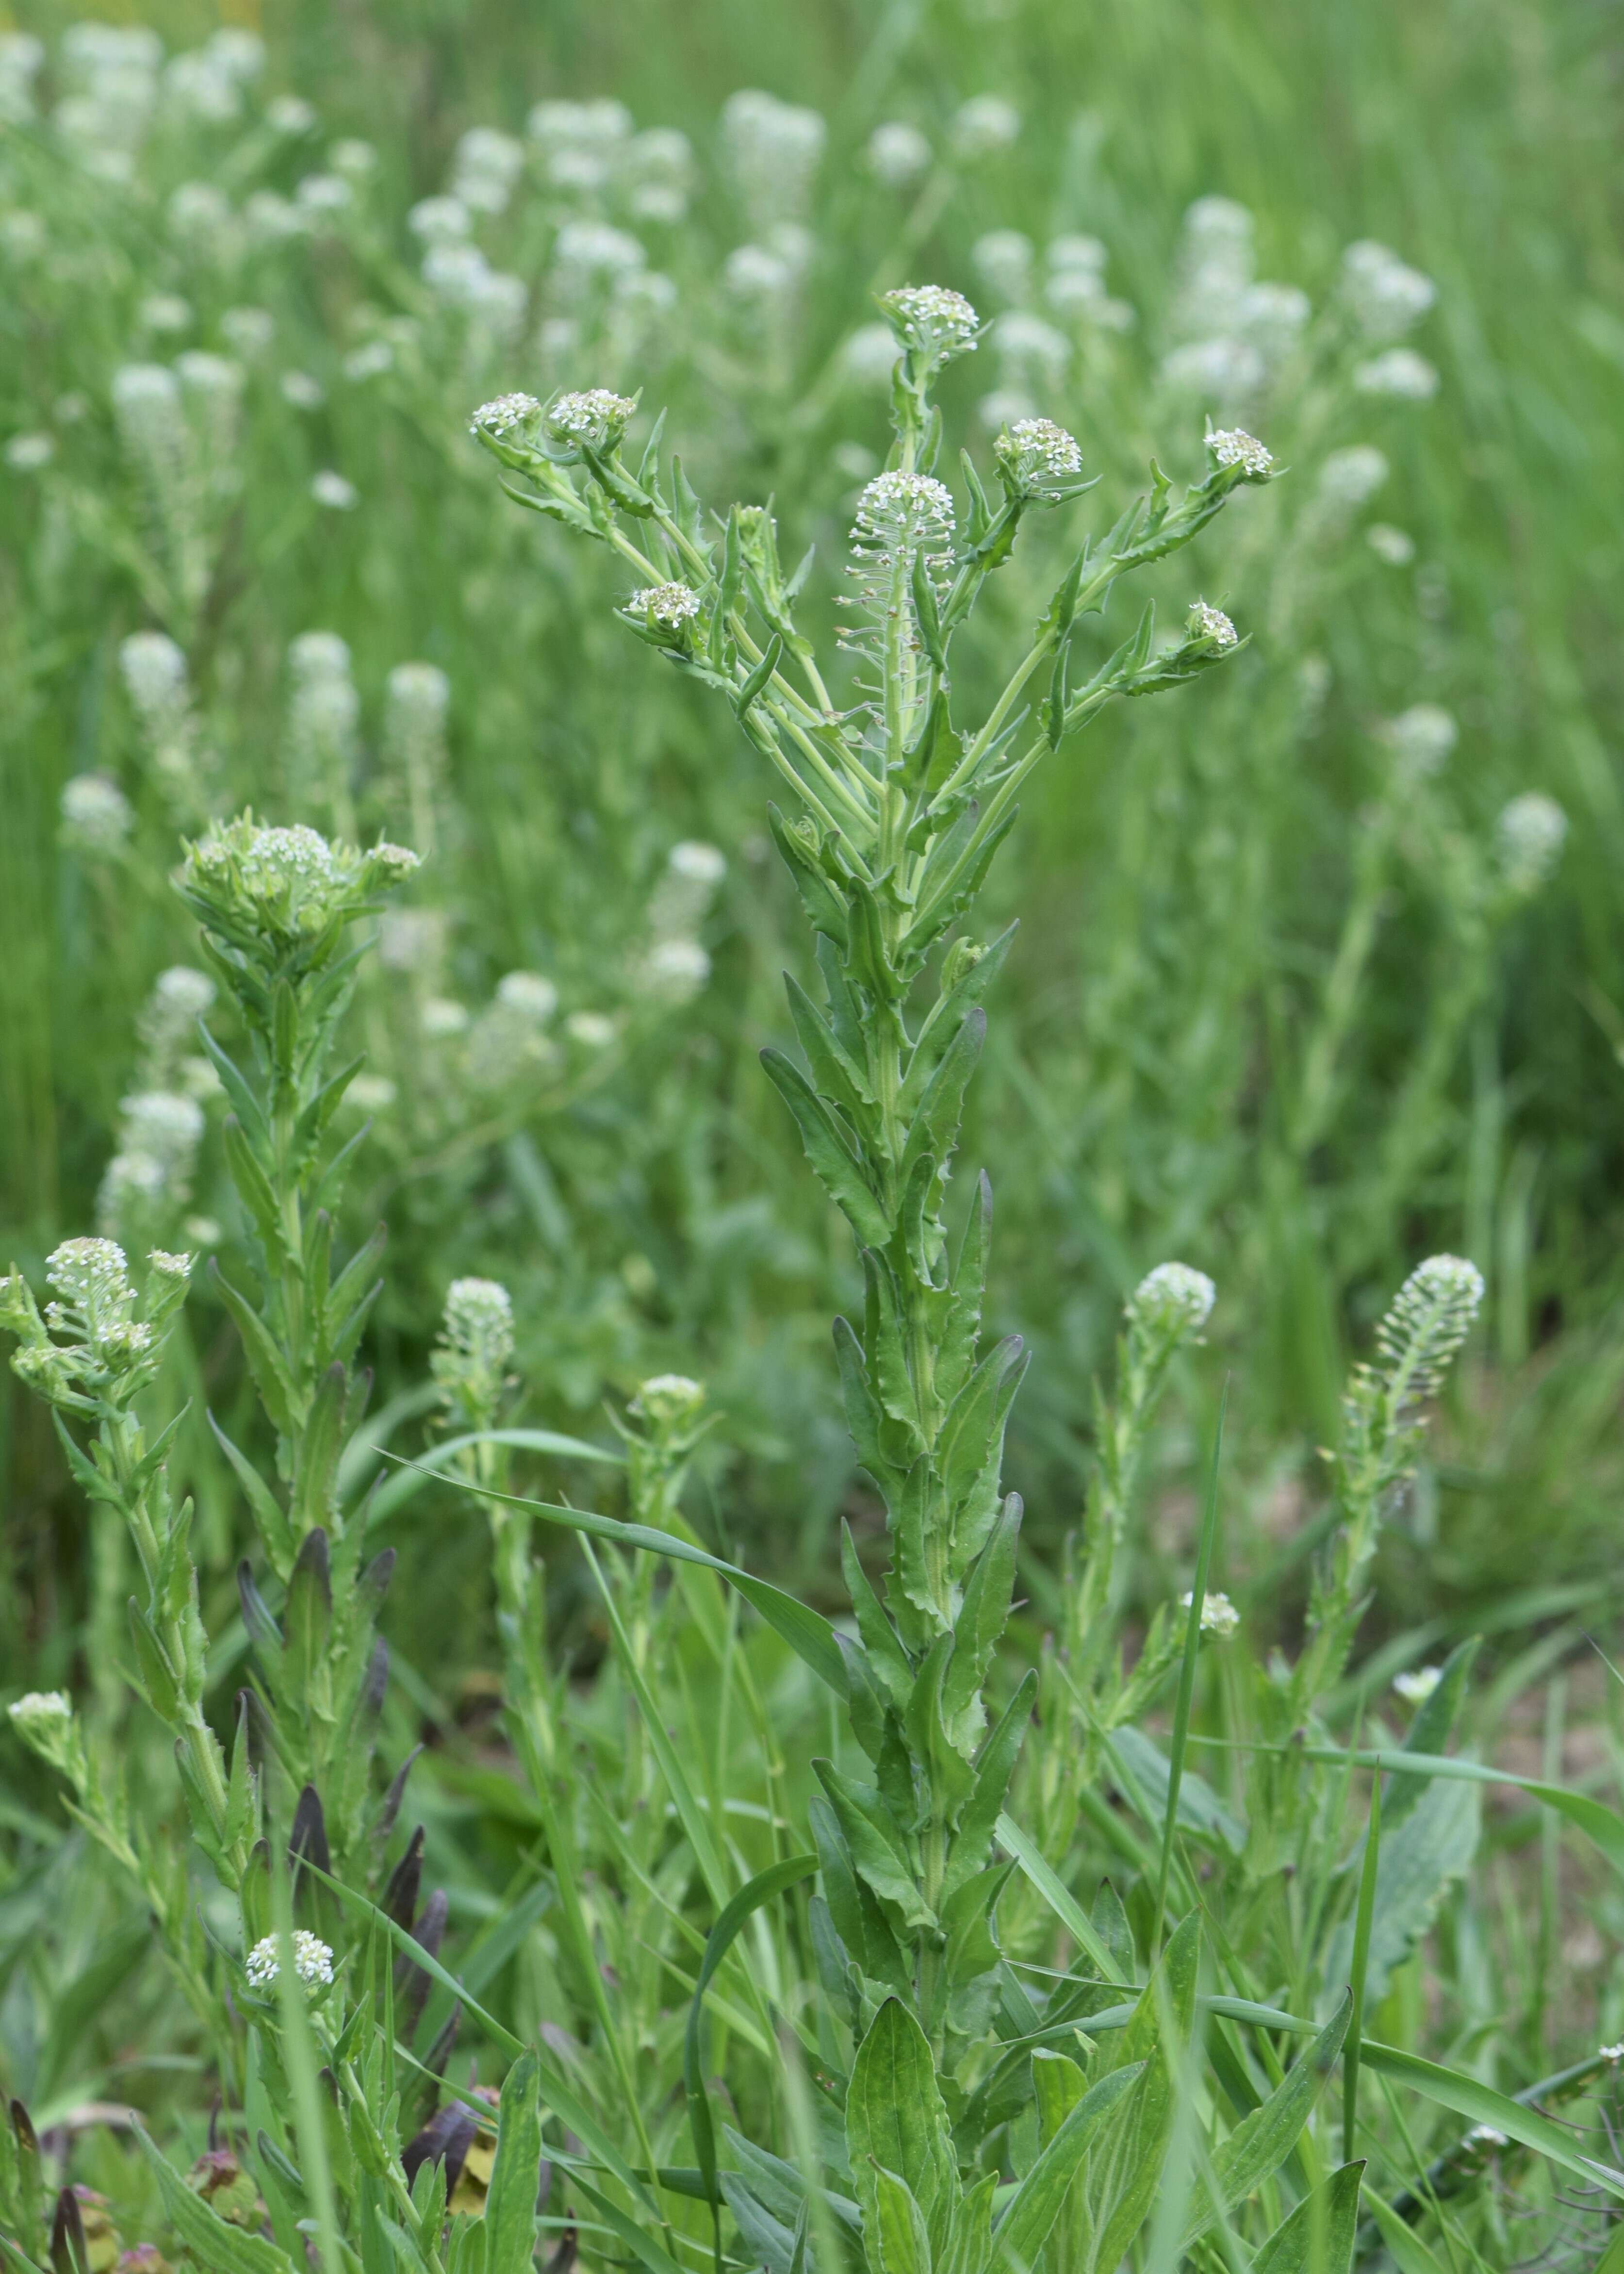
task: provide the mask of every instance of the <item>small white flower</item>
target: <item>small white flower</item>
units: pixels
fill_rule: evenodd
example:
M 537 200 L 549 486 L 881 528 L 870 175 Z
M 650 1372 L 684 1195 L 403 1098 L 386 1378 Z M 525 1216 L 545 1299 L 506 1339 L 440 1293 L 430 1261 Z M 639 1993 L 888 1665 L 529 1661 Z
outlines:
M 266 121 L 277 133 L 289 137 L 300 137 L 312 131 L 317 122 L 317 112 L 309 102 L 297 96 L 286 95 L 274 99 L 267 108 Z
M 1438 391 L 1440 378 L 1436 369 L 1425 358 L 1408 348 L 1395 347 L 1370 361 L 1354 368 L 1353 387 L 1361 393 L 1413 402 L 1430 401 Z
M 498 1002 L 527 1020 L 540 1026 L 552 1017 L 558 1005 L 558 992 L 554 983 L 541 975 L 523 970 L 510 972 L 499 982 L 494 993 Z
M 681 840 L 673 847 L 668 857 L 668 866 L 674 874 L 685 880 L 709 889 L 718 887 L 726 875 L 727 865 L 726 857 L 718 847 L 702 840 Z
M 139 305 L 137 319 L 143 329 L 154 334 L 178 334 L 189 329 L 193 320 L 193 312 L 190 303 L 177 294 L 159 293 L 146 297 Z
M 1392 567 L 1406 567 L 1414 561 L 1416 550 L 1414 540 L 1407 532 L 1392 524 L 1373 523 L 1365 531 L 1365 542 L 1378 558 Z
M 674 629 L 698 614 L 701 604 L 698 595 L 685 583 L 673 582 L 634 591 L 627 604 L 628 612 L 645 614 L 658 622 Z
M 386 341 L 377 340 L 366 343 L 346 356 L 342 365 L 344 377 L 350 381 L 358 383 L 380 376 L 394 367 L 395 358 L 395 349 Z
M 1152 1331 L 1171 1332 L 1181 1337 L 1199 1331 L 1212 1313 L 1216 1299 L 1215 1286 L 1208 1276 L 1182 1262 L 1169 1261 L 1158 1265 L 1141 1280 L 1127 1304 L 1128 1314 L 1132 1322 Z
M 1199 1620 L 1199 1630 L 1221 1640 L 1229 1639 L 1237 1631 L 1240 1621 L 1238 1611 L 1226 1593 L 1207 1592 L 1203 1597 Z M 1187 1611 L 1192 1603 L 1192 1591 L 1186 1591 L 1180 1599 L 1180 1608 Z
M 879 180 L 891 186 L 904 186 L 924 172 L 931 162 L 931 149 L 929 140 L 918 128 L 904 121 L 888 121 L 874 128 L 866 149 L 869 168 Z
M 908 528 L 951 531 L 956 514 L 951 493 L 941 481 L 923 474 L 892 468 L 880 474 L 865 486 L 859 501 L 858 516 L 883 527 L 893 523 Z
M 12 436 L 4 446 L 4 462 L 13 471 L 34 472 L 50 463 L 56 456 L 56 442 L 49 434 L 41 433 L 26 433 Z
M 888 389 L 901 350 L 893 332 L 889 325 L 876 322 L 861 326 L 845 342 L 840 350 L 840 362 L 847 377 L 859 387 Z
M 1219 468 L 1241 467 L 1248 478 L 1259 478 L 1267 474 L 1274 463 L 1272 454 L 1265 445 L 1243 429 L 1210 430 L 1207 437 L 1207 446 Z
M 320 221 L 347 210 L 355 203 L 354 191 L 350 183 L 342 176 L 331 173 L 316 173 L 305 177 L 296 185 L 295 204 L 302 214 Z
M 1399 338 L 1429 311 L 1436 297 L 1436 287 L 1430 279 L 1408 266 L 1387 247 L 1365 239 L 1349 246 L 1343 256 L 1343 290 L 1360 329 L 1372 341 L 1380 342 Z
M 1395 1675 L 1392 1685 L 1395 1693 L 1410 1706 L 1417 1706 L 1427 1701 L 1436 1690 L 1442 1678 L 1442 1669 L 1435 1665 L 1401 1671 Z
M 1624 2060 L 1624 2043 L 1616 2043 L 1603 2045 L 1598 2049 L 1598 2058 L 1616 2064 Z
M 1496 829 L 1501 862 L 1507 882 L 1519 892 L 1530 892 L 1549 877 L 1560 860 L 1568 827 L 1568 817 L 1558 802 L 1539 792 L 1526 792 L 1510 801 L 1501 812 Z
M 676 1001 L 686 1000 L 703 987 L 710 974 L 710 959 L 703 947 L 691 938 L 675 937 L 659 940 L 650 950 L 643 966 L 647 981 L 655 991 Z
M 972 248 L 971 260 L 978 276 L 998 298 L 1015 304 L 1026 300 L 1031 290 L 1034 257 L 1033 242 L 1023 231 L 1002 228 L 981 236 Z
M 977 157 L 1011 146 L 1019 137 L 1021 124 L 1020 113 L 1011 102 L 997 95 L 985 94 L 967 100 L 956 114 L 952 127 L 954 147 L 962 156 Z
M 1384 733 L 1396 757 L 1401 773 L 1410 780 L 1430 779 L 1439 772 L 1455 746 L 1460 730 L 1452 714 L 1440 704 L 1414 704 L 1388 722 Z
M 1321 498 L 1334 508 L 1350 512 L 1365 502 L 1387 478 L 1390 464 L 1382 452 L 1370 445 L 1354 445 L 1329 453 L 1320 468 L 1318 486 Z
M 345 1095 L 344 1103 L 350 1110 L 365 1116 L 371 1116 L 386 1111 L 395 1101 L 398 1093 L 395 1082 L 387 1076 L 362 1073 L 352 1080 Z
M 614 1021 L 605 1014 L 590 1010 L 581 1010 L 570 1014 L 565 1023 L 568 1035 L 583 1049 L 597 1050 L 605 1048 L 615 1040 L 616 1028 Z
M 59 1691 L 27 1692 L 11 1704 L 8 1710 L 11 1721 L 31 1733 L 68 1724 L 72 1717 L 71 1702 L 66 1693 Z
M 282 374 L 279 381 L 279 391 L 289 406 L 304 410 L 312 410 L 320 407 L 326 399 L 326 390 L 320 380 L 312 374 L 297 370 L 289 370 Z
M 470 1013 L 462 1003 L 449 998 L 431 998 L 424 1003 L 419 1021 L 425 1035 L 436 1039 L 442 1039 L 465 1032 L 470 1022 Z
M 1082 473 L 1082 457 L 1079 445 L 1069 431 L 1046 418 L 1021 418 L 1012 422 L 996 446 L 997 455 L 1024 485 L 1035 488 L 1046 483 L 1063 483 Z
M 498 1387 L 513 1354 L 515 1340 L 513 1306 L 508 1289 L 500 1283 L 484 1277 L 468 1276 L 453 1280 L 447 1291 L 440 1347 L 433 1370 L 441 1382 L 466 1378 L 471 1370 L 484 1376 L 491 1388 Z
M 245 360 L 252 360 L 267 352 L 274 338 L 274 320 L 269 311 L 260 306 L 235 306 L 225 311 L 220 320 L 221 334 L 236 356 Z
M 695 1420 L 705 1398 L 704 1386 L 688 1377 L 673 1373 L 649 1378 L 640 1385 L 631 1410 L 659 1427 L 669 1428 Z
M 466 239 L 471 232 L 472 217 L 466 205 L 457 197 L 442 195 L 423 199 L 409 209 L 406 222 L 411 232 L 425 243 L 442 243 Z
M 1504 2148 L 1508 2144 L 1507 2136 L 1503 2131 L 1485 2122 L 1473 2127 L 1467 2135 L 1467 2144 L 1471 2147 L 1491 2151 Z
M 350 137 L 342 139 L 332 145 L 327 154 L 329 165 L 334 171 L 354 182 L 363 182 L 375 171 L 379 162 L 376 147 L 363 139 Z
M 92 772 L 72 777 L 62 791 L 60 809 L 64 833 L 70 842 L 83 850 L 98 853 L 112 852 L 124 842 L 134 825 L 134 812 L 118 784 L 104 774 Z
M 319 505 L 333 510 L 346 511 L 352 509 L 359 501 L 359 493 L 352 484 L 335 470 L 324 470 L 315 474 L 311 485 L 311 496 Z
M 333 1950 L 308 1930 L 296 1929 L 291 1937 L 294 1972 L 298 1981 L 307 1988 L 328 1985 L 334 1981 Z M 281 1971 L 279 1938 L 274 1934 L 264 1937 L 249 1951 L 245 1962 L 245 1975 L 251 1986 L 263 1990 L 275 1982 Z
M 1222 611 L 1200 599 L 1192 604 L 1187 619 L 1188 633 L 1192 640 L 1210 642 L 1221 651 L 1237 645 L 1238 635 L 1230 618 Z

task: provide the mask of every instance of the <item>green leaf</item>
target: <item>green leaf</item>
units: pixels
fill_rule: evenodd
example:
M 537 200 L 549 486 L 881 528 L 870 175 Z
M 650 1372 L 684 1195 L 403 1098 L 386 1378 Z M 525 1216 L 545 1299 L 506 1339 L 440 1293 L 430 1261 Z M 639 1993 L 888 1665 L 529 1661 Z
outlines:
M 1311 2195 L 1299 2203 L 1263 2247 L 1254 2263 L 1252 2274 L 1347 2274 L 1351 2266 L 1365 2165 L 1359 2162 L 1342 2165 Z
M 921 1893 L 904 1836 L 876 1790 L 847 1778 L 825 1759 L 812 1764 L 839 1822 L 855 1871 L 883 1904 L 892 1905 L 905 1928 L 936 1926 L 936 1918 Z
M 778 669 L 783 652 L 783 641 L 778 634 L 774 633 L 762 659 L 740 686 L 733 703 L 737 715 L 743 719 L 769 684 Z
M 1624 2200 L 1624 2172 L 1576 2151 L 1568 2129 L 1536 2111 L 1453 2068 L 1366 2037 L 1361 2047 L 1362 2066 L 1405 2085 L 1475 2123 L 1483 2123 L 1514 2139 L 1620 2200 Z
M 245 1298 L 223 1276 L 215 1259 L 211 1258 L 210 1268 L 214 1285 L 237 1326 L 255 1385 L 273 1424 L 282 1436 L 294 1436 L 297 1395 L 280 1350 L 269 1331 Z
M 708 2195 L 715 2197 L 718 2180 L 714 2130 L 703 2073 L 703 2002 L 706 1992 L 739 1931 L 754 1913 L 817 1870 L 818 1856 L 809 1853 L 787 1858 L 758 1873 L 724 1906 L 707 1938 L 685 2032 L 683 2056 L 683 2082 L 698 2165 Z M 719 2223 L 716 2231 L 717 2263 L 720 2265 L 721 2242 Z
M 899 2206 L 883 2197 L 882 2174 L 894 2174 L 916 2203 L 930 2240 L 926 2260 L 944 2251 L 961 2193 L 951 2129 L 929 2042 L 915 2019 L 898 1999 L 883 2003 L 856 2053 L 846 2096 L 846 2127 L 849 2161 L 867 2237 L 897 2231 Z M 887 2259 L 887 2274 L 902 2274 Z
M 850 1057 L 831 1027 L 791 974 L 785 973 L 785 984 L 793 1021 L 819 1094 L 855 1118 L 875 1102 L 863 1066 Z
M 914 1670 L 886 1612 L 861 1566 L 848 1522 L 841 1520 L 841 1559 L 843 1574 L 853 1604 L 862 1643 L 875 1673 L 894 1708 L 904 1710 L 912 1690 Z
M 919 1104 L 909 1128 L 898 1171 L 898 1182 L 906 1182 L 918 1160 L 929 1159 L 939 1171 L 951 1156 L 957 1142 L 966 1091 L 984 1045 L 987 1023 L 985 1010 L 974 1003 L 964 1015 L 920 1096 Z
M 1442 1754 L 1453 1735 L 1465 1697 L 1468 1680 L 1481 1644 L 1481 1637 L 1472 1637 L 1455 1647 L 1443 1664 L 1437 1685 L 1416 1713 L 1403 1741 L 1405 1750 L 1421 1754 Z M 1386 1813 L 1388 1830 L 1392 1832 L 1419 1802 L 1429 1788 L 1417 1778 L 1406 1777 L 1391 1781 L 1387 1796 Z
M 1424 1796 L 1394 1832 L 1384 1826 L 1376 1877 L 1365 1989 L 1366 2006 L 1372 2007 L 1381 1999 L 1392 1974 L 1430 1927 L 1450 1884 L 1468 1871 L 1478 1844 L 1481 1819 L 1478 1787 L 1473 1783 L 1439 1781 L 1424 1788 Z M 1357 1919 L 1342 1919 L 1327 1944 L 1324 1980 L 1327 1995 L 1350 1979 Z
M 1091 2265 L 1096 2274 L 1113 2274 L 1147 2216 L 1158 2187 L 1174 2121 L 1175 2104 L 1172 2063 L 1162 2039 L 1169 2030 L 1183 2046 L 1188 2043 L 1194 2018 L 1200 1952 L 1200 1917 L 1193 1913 L 1174 1932 L 1123 2037 L 1120 2063 L 1144 2062 L 1144 2071 L 1089 2170 L 1088 2195 L 1095 2232 Z
M 536 2240 L 536 2218 L 542 2148 L 538 2068 L 534 2056 L 527 2054 L 513 2066 L 502 2085 L 499 2112 L 497 2145 L 485 2210 L 487 2274 L 531 2274 Z
M 241 1485 L 266 1550 L 280 1577 L 287 1577 L 297 1545 L 284 1510 L 245 1455 L 224 1434 L 211 1412 L 207 1416 L 210 1430 Z
M 1038 1690 L 1037 1669 L 1029 1668 L 1002 1717 L 986 1740 L 975 1761 L 975 1784 L 960 1813 L 944 1879 L 944 1898 L 981 1871 L 988 1858 Z
M 943 1685 L 943 1712 L 950 1728 L 973 1739 L 979 1725 L 980 1694 L 998 1638 L 1007 1622 L 1013 1589 L 1022 1505 L 1019 1496 L 1011 1493 L 1004 1501 L 997 1523 L 970 1571 L 954 1630 L 954 1653 Z
M 808 1159 L 830 1197 L 842 1211 L 861 1244 L 883 1248 L 891 1238 L 891 1224 L 870 1186 L 851 1136 L 796 1067 L 782 1052 L 769 1048 L 762 1052 L 763 1065 L 795 1118 Z
M 280 2248 L 258 2235 L 222 2220 L 201 2197 L 192 2192 L 156 2149 L 140 2123 L 132 2127 L 154 2173 L 166 2217 L 189 2253 L 211 2274 L 293 2274 L 292 2263 Z
M 1450 2274 L 1444 2263 L 1404 2220 L 1374 2189 L 1365 2188 L 1363 2200 L 1400 2274 Z M 1624 2257 L 1616 2248 L 1598 2264 L 1593 2274 L 1618 2274 L 1624 2263 Z
M 875 2274 L 931 2274 L 932 2255 L 926 2221 L 917 2200 L 899 2176 L 881 2166 L 874 2171 L 873 2212 L 864 2211 L 864 2236 L 869 2264 Z
M 1297 2143 L 1344 2044 L 1352 2012 L 1352 1992 L 1347 1992 L 1335 2016 L 1267 2099 L 1238 2125 L 1214 2154 L 1212 2161 L 1221 2209 L 1226 2214 L 1240 2207 L 1285 2161 Z M 1202 2202 L 1184 2236 L 1185 2249 L 1211 2225 L 1215 2216 L 1210 2199 Z
M 1082 1951 L 1093 1960 L 1103 1979 L 1113 1982 L 1120 1978 L 1117 1961 L 1109 1947 L 1033 1841 L 1006 1812 L 999 1817 L 995 1830 L 996 1841 L 1014 1858 L 1026 1877 L 1041 1896 Z
M 1357 1901 L 1352 1950 L 1350 1988 L 1353 2003 L 1350 2041 L 1344 2060 L 1343 2105 L 1343 2160 L 1351 2161 L 1356 2143 L 1359 2060 L 1368 1977 L 1368 1964 L 1381 1839 L 1381 1788 L 1379 1778 L 1373 1784 L 1365 1856 Z
M 1101 2079 L 1071 2109 L 1019 2185 L 994 2233 L 994 2266 L 1018 2274 L 1036 2267 L 1039 2255 L 1061 2213 L 1070 2189 L 1102 2125 L 1144 2077 L 1144 2063 L 1126 2065 Z

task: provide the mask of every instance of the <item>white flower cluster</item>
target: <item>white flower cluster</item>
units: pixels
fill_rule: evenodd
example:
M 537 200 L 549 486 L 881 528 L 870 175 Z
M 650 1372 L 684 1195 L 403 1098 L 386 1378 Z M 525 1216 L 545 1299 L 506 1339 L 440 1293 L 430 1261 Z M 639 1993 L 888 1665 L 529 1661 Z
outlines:
M 1372 240 L 1362 240 L 1348 246 L 1342 260 L 1342 290 L 1357 325 L 1365 338 L 1379 343 L 1400 338 L 1429 312 L 1437 296 L 1432 280 L 1407 265 L 1392 250 Z
M 1192 603 L 1187 618 L 1188 636 L 1193 641 L 1210 642 L 1221 651 L 1235 647 L 1238 642 L 1238 635 L 1232 621 L 1225 613 L 1201 599 Z
M 768 224 L 798 219 L 805 211 L 827 140 L 825 120 L 815 110 L 785 103 L 763 91 L 745 88 L 729 97 L 722 111 L 722 134 L 743 204 L 754 222 Z
M 287 940 L 319 936 L 333 922 L 341 922 L 371 907 L 377 893 L 402 884 L 419 865 L 416 853 L 384 840 L 365 850 L 327 838 L 305 825 L 264 828 L 245 815 L 229 824 L 217 825 L 189 849 L 182 874 L 183 887 L 207 911 L 205 920 L 215 913 L 238 938 L 246 925 L 279 955 Z
M 1199 1631 L 1220 1640 L 1230 1639 L 1237 1630 L 1240 1623 L 1239 1612 L 1227 1595 L 1222 1593 L 1206 1593 L 1203 1597 L 1199 1617 Z M 1192 1591 L 1186 1591 L 1180 1599 L 1180 1608 L 1188 1612 L 1193 1600 Z
M 290 1938 L 294 1972 L 297 1980 L 308 1989 L 328 1985 L 334 1981 L 333 1948 L 306 1929 L 295 1929 Z M 257 1989 L 267 1988 L 275 1982 L 281 1973 L 281 1948 L 279 1938 L 273 1933 L 259 1939 L 247 1954 L 244 1970 L 249 1985 Z
M 1247 478 L 1261 478 L 1268 473 L 1274 463 L 1272 452 L 1262 443 L 1242 428 L 1210 430 L 1207 436 L 1207 446 L 1218 467 L 1225 469 L 1239 466 Z
M 902 286 L 883 295 L 881 304 L 896 334 L 906 347 L 941 362 L 975 349 L 980 320 L 974 307 L 962 294 L 947 287 L 929 284 Z
M 675 1429 L 695 1419 L 706 1397 L 703 1386 L 689 1377 L 673 1373 L 651 1377 L 641 1382 L 631 1410 L 660 1429 Z
M 501 1283 L 470 1276 L 454 1281 L 448 1287 L 440 1341 L 431 1358 L 431 1372 L 449 1401 L 462 1407 L 467 1419 L 476 1426 L 486 1426 L 493 1416 L 515 1347 L 512 1299 Z
M 545 422 L 549 433 L 557 439 L 601 450 L 620 440 L 627 421 L 635 409 L 635 401 L 602 388 L 561 394 L 548 409 Z
M 1312 312 L 1308 297 L 1294 286 L 1255 280 L 1254 221 L 1245 207 L 1226 198 L 1208 195 L 1195 201 L 1185 215 L 1178 256 L 1170 328 L 1176 341 L 1160 366 L 1163 383 L 1187 397 L 1222 407 L 1227 414 L 1241 413 L 1270 394 L 1298 346 Z
M 1130 1324 L 1148 1333 L 1181 1338 L 1199 1332 L 1210 1316 L 1216 1299 L 1216 1288 L 1208 1276 L 1180 1261 L 1168 1261 L 1155 1267 L 1139 1284 L 1126 1306 Z
M 1083 456 L 1078 441 L 1067 430 L 1045 417 L 1015 420 L 999 439 L 996 453 L 1023 485 L 1038 490 L 1047 484 L 1063 484 L 1081 475 Z
M 698 614 L 701 604 L 698 595 L 685 583 L 669 582 L 659 585 L 641 589 L 633 593 L 626 605 L 629 612 L 643 614 L 670 629 L 675 629 Z
M 71 777 L 62 790 L 60 811 L 64 840 L 79 854 L 103 857 L 118 850 L 130 835 L 134 825 L 134 812 L 120 787 L 109 776 L 97 772 Z
M 931 147 L 927 137 L 915 126 L 905 121 L 886 121 L 875 127 L 868 141 L 867 156 L 868 166 L 877 179 L 890 187 L 904 187 L 925 173 L 931 162 Z
M 515 436 L 523 440 L 530 438 L 540 419 L 543 407 L 537 398 L 524 392 L 508 392 L 479 406 L 471 416 L 470 432 L 477 438 L 484 436 L 502 440 Z
M 1356 367 L 1351 377 L 1357 392 L 1409 402 L 1430 401 L 1438 391 L 1440 378 L 1434 365 L 1414 350 L 1397 346 Z
M 71 1699 L 60 1690 L 46 1692 L 27 1692 L 13 1702 L 8 1709 L 10 1719 L 31 1737 L 60 1728 L 72 1721 Z
M 1525 792 L 1511 800 L 1502 810 L 1497 825 L 1497 838 L 1503 874 L 1513 891 L 1525 894 L 1537 890 L 1553 872 L 1560 858 L 1568 827 L 1567 814 L 1557 802 L 1541 792 Z
M 1459 729 L 1454 716 L 1440 705 L 1425 703 L 1412 705 L 1388 722 L 1385 736 L 1394 753 L 1400 776 L 1408 782 L 1430 779 L 1439 772 L 1455 746 Z

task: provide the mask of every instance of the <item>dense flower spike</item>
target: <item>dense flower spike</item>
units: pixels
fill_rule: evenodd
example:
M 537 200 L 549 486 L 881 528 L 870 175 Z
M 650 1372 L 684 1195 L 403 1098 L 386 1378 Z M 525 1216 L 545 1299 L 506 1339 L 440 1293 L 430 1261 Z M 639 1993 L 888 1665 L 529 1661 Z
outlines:
M 1230 1639 L 1238 1630 L 1240 1620 L 1238 1610 L 1225 1593 L 1208 1592 L 1203 1597 L 1199 1617 L 1200 1632 L 1220 1640 Z M 1186 1591 L 1180 1599 L 1180 1608 L 1188 1612 L 1193 1600 L 1192 1591 Z
M 1259 479 L 1267 476 L 1274 464 L 1272 452 L 1261 442 L 1242 429 L 1210 430 L 1207 437 L 1207 446 L 1220 469 L 1239 468 L 1247 479 Z
M 699 614 L 700 597 L 686 584 L 672 582 L 640 590 L 633 593 L 627 604 L 628 610 L 646 614 L 661 625 L 675 629 Z
M 1128 1305 L 1130 1319 L 1147 1331 L 1184 1337 L 1199 1332 L 1209 1318 L 1216 1299 L 1216 1291 L 1211 1277 L 1181 1262 L 1169 1261 L 1154 1268 L 1138 1285 Z
M 929 284 L 899 287 L 882 296 L 880 305 L 902 345 L 936 365 L 974 350 L 981 322 L 974 308 L 964 296 L 949 288 Z
M 1238 642 L 1238 635 L 1232 621 L 1224 612 L 1199 599 L 1192 604 L 1188 616 L 1188 629 L 1192 639 L 1208 642 L 1220 650 L 1233 648 Z

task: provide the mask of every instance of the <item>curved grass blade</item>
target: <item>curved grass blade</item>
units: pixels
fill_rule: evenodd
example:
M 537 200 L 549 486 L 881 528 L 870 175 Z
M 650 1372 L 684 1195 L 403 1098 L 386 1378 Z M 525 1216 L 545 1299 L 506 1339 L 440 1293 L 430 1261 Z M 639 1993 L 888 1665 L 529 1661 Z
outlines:
M 1183 1777 L 1203 1614 L 1217 1523 L 1218 1486 L 1228 1393 L 1227 1379 L 1221 1398 L 1209 1470 L 1207 1497 L 1177 1689 L 1170 1751 L 1166 1806 L 1153 1931 L 1153 1958 L 1161 1946 L 1178 1811 L 1179 1790 Z
M 784 1591 L 673 1534 L 591 1513 L 480 1487 L 480 1498 L 524 1509 L 584 1535 L 608 1540 L 618 1545 L 711 1570 L 726 1578 L 832 1691 L 844 1699 L 849 1695 L 849 1678 L 835 1631 L 828 1621 Z M 385 1454 L 404 1469 L 420 1466 Z
M 1373 1781 L 1369 1826 L 1357 1897 L 1351 1971 L 1352 2017 L 1344 2063 L 1342 2131 L 1344 2163 L 1351 2162 L 1357 2122 L 1357 2089 L 1365 1986 L 1379 1865 L 1381 1823 L 1381 1792 L 1380 1777 Z

